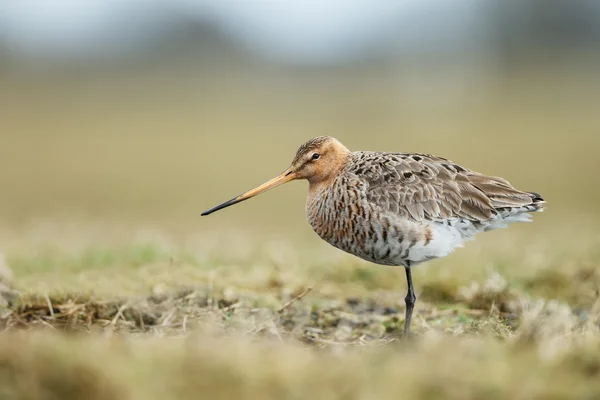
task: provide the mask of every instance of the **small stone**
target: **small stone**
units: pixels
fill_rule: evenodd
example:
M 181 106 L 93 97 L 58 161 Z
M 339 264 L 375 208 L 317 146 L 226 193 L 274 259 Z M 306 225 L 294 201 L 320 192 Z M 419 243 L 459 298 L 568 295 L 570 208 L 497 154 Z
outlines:
M 1 253 L 0 254 L 0 282 L 3 282 L 8 284 L 12 282 L 13 276 L 12 270 L 9 267 L 6 262 L 5 256 Z
M 18 292 L 12 289 L 3 283 L 0 282 L 0 307 L 5 307 L 7 306 L 9 302 L 13 301 L 17 296 Z
M 168 290 L 167 286 L 164 284 L 160 283 L 155 285 L 154 286 L 152 289 L 152 294 L 155 296 L 160 297 L 166 295 L 166 294 Z
M 223 300 L 230 303 L 234 303 L 237 299 L 237 296 L 235 290 L 231 287 L 225 287 L 222 293 L 223 299 Z

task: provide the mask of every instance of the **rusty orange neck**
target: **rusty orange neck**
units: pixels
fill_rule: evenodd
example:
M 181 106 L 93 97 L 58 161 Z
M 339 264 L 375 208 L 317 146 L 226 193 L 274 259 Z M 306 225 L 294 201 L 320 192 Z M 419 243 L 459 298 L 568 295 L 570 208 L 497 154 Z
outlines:
M 334 182 L 343 171 L 350 159 L 351 152 L 346 152 L 335 155 L 337 156 L 331 159 L 330 159 L 326 166 L 319 171 L 319 173 L 307 178 L 309 182 L 308 201 L 312 201 L 318 194 L 332 186 Z

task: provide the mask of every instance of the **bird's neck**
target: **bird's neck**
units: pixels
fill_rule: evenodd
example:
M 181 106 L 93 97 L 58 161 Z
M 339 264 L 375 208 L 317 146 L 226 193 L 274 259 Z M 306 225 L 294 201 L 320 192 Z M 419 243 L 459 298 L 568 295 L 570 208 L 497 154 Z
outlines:
M 351 153 L 349 152 L 345 152 L 330 156 L 327 161 L 328 164 L 322 165 L 318 172 L 308 178 L 311 190 L 317 190 L 324 187 L 330 186 L 334 181 L 343 171 L 349 162 Z
M 307 199 L 307 203 L 311 203 L 318 198 L 321 193 L 326 190 L 331 186 L 333 182 L 329 181 L 321 181 L 317 182 L 309 182 L 309 187 Z
M 328 165 L 326 174 L 319 174 L 318 179 L 317 177 L 309 179 L 308 202 L 311 202 L 318 198 L 321 193 L 331 188 L 342 173 L 350 160 L 351 153 L 349 152 L 344 154 L 341 154 L 337 157 Z

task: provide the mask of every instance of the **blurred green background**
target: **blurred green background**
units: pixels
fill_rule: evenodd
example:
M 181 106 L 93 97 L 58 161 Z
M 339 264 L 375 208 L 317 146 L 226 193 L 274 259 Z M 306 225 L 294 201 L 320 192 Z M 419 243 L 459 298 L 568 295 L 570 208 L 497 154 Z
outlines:
M 567 8 L 559 2 L 527 1 L 522 6 L 465 2 L 456 8 L 410 5 L 405 13 L 392 13 L 390 27 L 416 20 L 402 29 L 373 34 L 382 3 L 375 1 L 363 19 L 375 21 L 366 28 L 343 23 L 342 12 L 338 31 L 348 30 L 344 40 L 329 41 L 316 22 L 289 24 L 313 43 L 290 40 L 283 25 L 280 39 L 253 41 L 277 31 L 271 25 L 236 36 L 224 29 L 226 18 L 170 20 L 143 24 L 120 9 L 121 20 L 108 20 L 105 29 L 117 33 L 92 41 L 63 45 L 60 34 L 78 34 L 76 30 L 61 31 L 57 26 L 70 20 L 57 20 L 46 36 L 40 22 L 7 18 L 0 72 L 0 219 L 5 226 L 24 224 L 40 218 L 112 220 L 132 222 L 148 221 L 167 227 L 206 232 L 231 228 L 312 235 L 304 219 L 305 183 L 294 183 L 208 218 L 199 218 L 204 210 L 270 178 L 286 168 L 299 144 L 317 135 L 334 135 L 353 150 L 416 151 L 444 156 L 478 171 L 504 177 L 520 189 L 541 192 L 548 202 L 548 213 L 538 217 L 540 229 L 597 218 L 600 134 L 600 49 L 599 9 L 588 2 L 574 2 Z M 256 27 L 262 22 L 245 16 L 243 7 L 229 13 L 224 9 L 220 13 Z M 146 27 L 125 29 L 128 20 Z M 371 40 L 351 41 L 361 32 Z M 13 15 L 28 14 L 14 5 Z M 279 23 L 288 21 L 280 9 Z M 132 35 L 146 40 L 127 42 Z M 321 37 L 323 43 L 315 42 L 310 34 Z M 37 35 L 18 35 L 23 30 Z M 149 28 L 167 25 L 172 29 Z

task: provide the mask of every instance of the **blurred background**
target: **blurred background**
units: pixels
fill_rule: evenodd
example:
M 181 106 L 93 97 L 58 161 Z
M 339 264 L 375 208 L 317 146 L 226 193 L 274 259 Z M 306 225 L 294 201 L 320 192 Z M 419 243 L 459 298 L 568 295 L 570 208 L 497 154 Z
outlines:
M 289 0 L 285 1 L 233 0 L 0 0 L 0 222 L 7 227 L 47 218 L 122 221 L 209 232 L 230 228 L 313 235 L 304 219 L 305 183 L 294 183 L 207 218 L 199 218 L 202 211 L 268 179 L 287 167 L 299 144 L 317 135 L 333 135 L 353 150 L 410 151 L 438 154 L 485 173 L 503 176 L 520 189 L 541 192 L 549 203 L 548 213 L 538 217 L 540 227 L 556 226 L 559 230 L 572 221 L 595 221 L 599 215 L 600 85 L 600 2 L 594 0 L 448 1 L 438 0 Z

